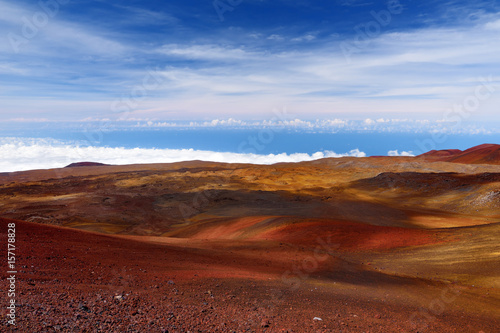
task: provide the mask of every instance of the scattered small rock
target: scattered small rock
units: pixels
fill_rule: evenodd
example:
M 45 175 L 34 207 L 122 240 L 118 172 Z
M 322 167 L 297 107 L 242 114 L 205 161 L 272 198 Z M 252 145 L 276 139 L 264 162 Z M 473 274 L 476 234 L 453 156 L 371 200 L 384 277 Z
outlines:
M 262 320 L 261 325 L 261 327 L 265 328 L 270 326 L 270 321 L 268 320 Z

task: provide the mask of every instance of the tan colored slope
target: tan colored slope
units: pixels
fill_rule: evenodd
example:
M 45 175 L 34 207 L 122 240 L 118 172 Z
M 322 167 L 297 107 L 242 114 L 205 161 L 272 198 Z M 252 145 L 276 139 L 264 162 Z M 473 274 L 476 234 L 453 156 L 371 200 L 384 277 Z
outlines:
M 417 207 L 424 207 L 435 212 L 430 214 L 440 219 L 445 219 L 449 222 L 470 220 L 470 223 L 459 223 L 454 226 L 474 225 L 474 220 L 479 222 L 480 218 L 487 223 L 499 221 L 500 217 L 500 173 L 461 174 L 457 173 L 415 173 L 411 172 L 399 173 L 388 172 L 379 174 L 375 177 L 358 180 L 352 183 L 352 187 L 363 193 L 377 198 L 382 201 L 390 202 L 397 207 L 409 209 Z M 424 216 L 429 214 L 420 214 L 420 221 Z
M 471 286 L 474 285 L 478 288 L 495 288 L 496 290 L 485 291 L 484 294 L 491 292 L 500 298 L 500 249 L 498 240 L 500 239 L 500 222 L 488 225 L 449 229 L 440 232 L 442 238 L 448 241 L 430 246 L 422 246 L 411 248 L 401 248 L 396 251 L 378 253 L 374 252 L 363 255 L 363 260 L 371 260 L 372 267 L 390 274 L 419 277 L 427 279 L 453 281 Z M 356 259 L 361 260 L 361 256 Z
M 206 217 L 239 219 L 251 216 L 291 216 L 299 218 L 333 218 L 376 225 L 408 227 L 449 227 L 490 223 L 498 221 L 498 182 L 491 180 L 500 170 L 499 166 L 468 165 L 442 162 L 429 163 L 413 158 L 351 158 L 329 159 L 293 164 L 281 164 L 265 166 L 191 162 L 173 164 L 68 168 L 54 171 L 36 171 L 12 174 L 0 180 L 0 216 L 49 224 L 63 225 L 97 232 L 145 235 L 160 235 L 174 232 L 188 224 L 198 223 Z M 393 183 L 385 175 L 399 179 Z M 461 173 L 455 176 L 449 172 Z

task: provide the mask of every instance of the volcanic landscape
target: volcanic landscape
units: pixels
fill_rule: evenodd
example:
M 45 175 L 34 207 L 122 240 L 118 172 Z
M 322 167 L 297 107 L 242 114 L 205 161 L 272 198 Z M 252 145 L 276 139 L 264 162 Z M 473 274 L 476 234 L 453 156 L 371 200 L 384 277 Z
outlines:
M 0 215 L 2 244 L 7 244 L 8 225 L 15 224 L 16 246 L 16 327 L 7 323 L 7 246 L 1 251 L 2 271 L 2 332 L 382 332 L 460 332 L 491 333 L 500 331 L 500 145 L 488 144 L 465 150 L 432 151 L 417 157 L 332 158 L 300 163 L 266 165 L 230 164 L 196 161 L 168 164 L 143 164 L 120 166 L 79 163 L 64 168 L 0 174 Z

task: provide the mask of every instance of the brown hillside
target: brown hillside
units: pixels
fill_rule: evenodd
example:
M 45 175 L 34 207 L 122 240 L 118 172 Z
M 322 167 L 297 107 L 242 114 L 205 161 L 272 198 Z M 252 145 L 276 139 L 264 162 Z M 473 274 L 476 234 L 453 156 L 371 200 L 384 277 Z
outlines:
M 464 151 L 454 149 L 437 151 L 435 150 L 419 155 L 419 158 L 429 161 L 441 161 L 468 164 L 491 164 L 500 165 L 500 145 L 496 144 L 485 144 L 470 148 Z

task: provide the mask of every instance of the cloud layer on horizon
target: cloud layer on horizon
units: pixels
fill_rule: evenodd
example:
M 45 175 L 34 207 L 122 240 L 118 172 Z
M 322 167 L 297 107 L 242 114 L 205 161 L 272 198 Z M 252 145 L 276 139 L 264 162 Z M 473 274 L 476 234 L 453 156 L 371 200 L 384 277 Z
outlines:
M 90 117 L 71 122 L 56 122 L 45 119 L 35 119 L 13 118 L 0 124 L 0 131 L 8 131 L 15 136 L 15 130 L 28 128 L 34 130 L 50 128 L 55 131 L 62 130 L 77 133 L 103 133 L 117 131 L 164 131 L 208 129 L 215 130 L 251 130 L 255 131 L 270 130 L 277 132 L 289 131 L 316 133 L 428 133 L 482 135 L 496 134 L 500 133 L 500 123 L 488 119 L 480 121 L 476 119 L 470 122 L 470 118 L 452 116 L 442 119 L 382 118 L 371 118 L 359 119 L 337 118 L 306 120 L 297 118 L 286 110 L 275 110 L 269 120 L 245 120 L 233 118 L 218 118 L 202 121 L 165 121 L 156 119 L 140 118 L 117 119 L 103 118 L 94 118 Z
M 168 163 L 197 160 L 232 163 L 269 164 L 284 162 L 294 162 L 309 161 L 324 158 L 349 156 L 365 158 L 366 154 L 356 149 L 340 154 L 330 151 L 324 151 L 311 154 L 300 153 L 288 154 L 284 153 L 263 155 L 246 153 L 219 152 L 188 149 L 155 149 L 135 148 L 131 149 L 119 147 L 113 148 L 106 147 L 82 146 L 75 144 L 70 144 L 55 140 L 47 139 L 7 138 L 0 138 L 0 155 L 3 156 L 0 162 L 0 172 L 9 172 L 42 169 L 60 168 L 76 162 L 88 161 L 119 165 L 132 164 Z

